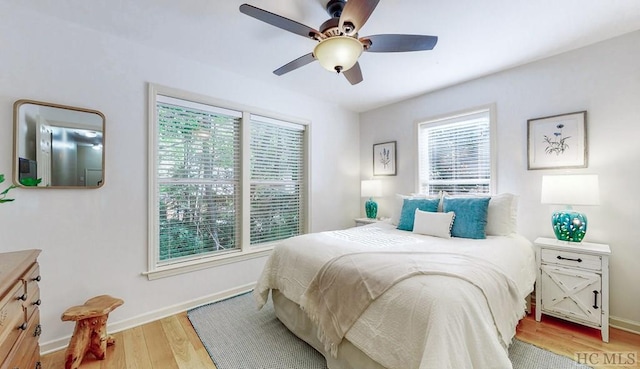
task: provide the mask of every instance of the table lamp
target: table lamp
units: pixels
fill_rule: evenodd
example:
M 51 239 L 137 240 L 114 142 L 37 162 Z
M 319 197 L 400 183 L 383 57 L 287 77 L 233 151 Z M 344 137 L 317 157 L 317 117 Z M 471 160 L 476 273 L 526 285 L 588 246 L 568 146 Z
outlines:
M 573 205 L 599 205 L 599 184 L 597 175 L 544 175 L 542 179 L 541 203 L 546 204 L 554 204 L 565 205 L 566 209 L 554 212 L 552 216 L 552 226 L 557 239 L 570 242 L 581 242 L 585 235 L 587 230 L 587 218 L 585 214 L 571 210 Z
M 377 216 L 378 205 L 373 199 L 373 197 L 378 197 L 382 195 L 381 185 L 381 181 L 377 180 L 362 180 L 361 183 L 361 197 L 370 197 L 365 203 L 365 211 L 367 218 L 371 219 L 375 219 Z

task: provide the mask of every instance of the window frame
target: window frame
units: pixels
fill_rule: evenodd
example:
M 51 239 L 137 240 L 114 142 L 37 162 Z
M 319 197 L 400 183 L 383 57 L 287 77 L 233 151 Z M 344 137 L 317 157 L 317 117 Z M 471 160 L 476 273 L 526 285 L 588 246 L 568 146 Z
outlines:
M 230 102 L 170 87 L 149 83 L 148 88 L 148 249 L 148 262 L 147 271 L 142 273 L 150 280 L 171 276 L 266 256 L 271 252 L 276 242 L 250 245 L 250 186 L 251 182 L 250 165 L 250 144 L 251 116 L 255 115 L 304 126 L 304 181 L 301 206 L 304 217 L 301 222 L 301 234 L 309 232 L 311 209 L 309 195 L 311 193 L 310 184 L 311 123 L 306 120 Z M 240 186 L 240 216 L 239 248 L 208 255 L 196 255 L 192 257 L 159 264 L 159 223 L 158 219 L 159 205 L 158 157 L 156 150 L 158 146 L 157 113 L 156 106 L 158 95 L 240 112 L 242 116 L 240 124 Z
M 497 135 L 496 112 L 496 105 L 494 103 L 430 117 L 416 120 L 414 126 L 415 147 L 414 152 L 416 153 L 415 170 L 415 181 L 414 188 L 417 193 L 421 192 L 420 161 L 420 129 L 422 125 L 434 126 L 450 124 L 455 124 L 457 119 L 479 113 L 486 112 L 489 114 L 489 136 L 490 168 L 489 191 L 485 194 L 493 195 L 497 193 L 497 174 L 498 170 L 497 157 Z

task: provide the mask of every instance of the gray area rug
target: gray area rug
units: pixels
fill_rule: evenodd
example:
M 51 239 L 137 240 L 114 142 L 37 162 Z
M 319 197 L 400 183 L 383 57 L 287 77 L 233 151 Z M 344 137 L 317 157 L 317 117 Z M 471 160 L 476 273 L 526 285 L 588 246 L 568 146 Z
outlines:
M 188 311 L 188 316 L 194 328 L 218 369 L 327 369 L 325 358 L 314 349 L 289 331 L 276 317 L 271 301 L 258 312 L 251 292 L 236 297 L 199 307 Z M 523 342 L 516 340 L 509 349 L 509 356 L 515 369 L 562 369 L 589 368 L 564 357 Z

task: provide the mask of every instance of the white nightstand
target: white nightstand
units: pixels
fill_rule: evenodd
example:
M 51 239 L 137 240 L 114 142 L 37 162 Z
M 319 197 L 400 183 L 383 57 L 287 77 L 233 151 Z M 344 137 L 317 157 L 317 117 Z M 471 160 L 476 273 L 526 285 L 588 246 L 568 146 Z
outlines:
M 609 245 L 584 242 L 580 243 L 574 243 L 548 238 L 537 238 L 534 242 L 536 249 L 536 258 L 538 269 L 536 284 L 536 320 L 540 322 L 542 314 L 553 316 L 584 325 L 600 329 L 603 342 L 609 342 L 609 257 L 611 253 Z
M 373 218 L 375 219 L 367 218 L 357 218 L 355 219 L 354 219 L 356 227 L 375 223 L 380 221 L 380 220 Z

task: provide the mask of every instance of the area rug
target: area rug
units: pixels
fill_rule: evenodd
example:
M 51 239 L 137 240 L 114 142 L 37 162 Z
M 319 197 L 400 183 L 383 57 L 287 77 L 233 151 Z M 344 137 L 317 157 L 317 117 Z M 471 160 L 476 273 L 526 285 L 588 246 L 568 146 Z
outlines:
M 188 316 L 195 330 L 218 369 L 327 369 L 324 357 L 306 343 L 290 332 L 276 317 L 271 301 L 258 312 L 251 292 L 236 297 L 199 307 L 188 311 Z M 589 368 L 564 357 L 523 342 L 515 340 L 508 352 L 514 369 L 583 369 Z

